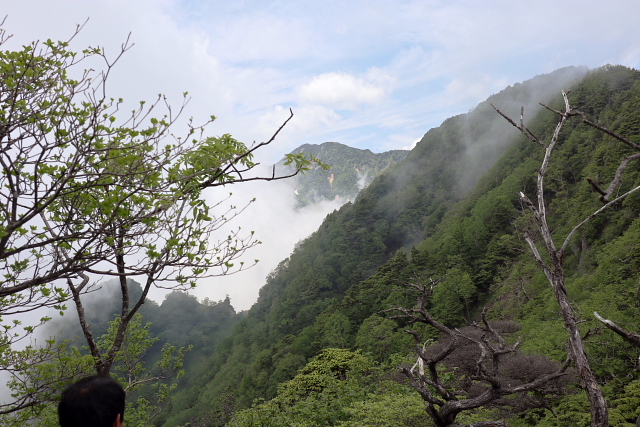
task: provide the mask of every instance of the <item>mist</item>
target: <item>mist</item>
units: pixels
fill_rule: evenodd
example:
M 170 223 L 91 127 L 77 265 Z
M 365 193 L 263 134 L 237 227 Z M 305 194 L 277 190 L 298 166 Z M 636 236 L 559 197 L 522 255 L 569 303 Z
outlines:
M 489 170 L 519 133 L 516 129 L 496 112 L 490 104 L 495 102 L 491 96 L 488 100 L 481 103 L 465 116 L 464 142 L 467 147 L 461 159 L 461 170 L 464 174 L 458 182 L 456 188 L 458 195 L 462 196 L 473 187 L 479 178 Z M 586 75 L 589 70 L 587 67 L 566 67 L 549 74 L 534 78 L 526 82 L 507 87 L 504 91 L 513 90 L 513 96 L 507 99 L 501 99 L 499 105 L 494 106 L 518 123 L 522 107 L 524 109 L 524 117 L 525 123 L 531 122 L 542 107 L 539 103 L 548 103 L 554 99 L 559 99 L 563 90 L 568 91 Z M 487 116 L 487 121 L 491 123 L 490 129 L 479 136 L 470 129 L 470 122 L 477 121 L 477 115 Z
M 234 263 L 238 266 L 241 260 L 247 265 L 252 265 L 255 259 L 260 260 L 257 264 L 245 270 L 225 276 L 199 279 L 196 287 L 188 292 L 201 300 L 208 298 L 214 301 L 222 300 L 228 295 L 236 312 L 247 310 L 257 301 L 260 288 L 265 285 L 267 275 L 291 254 L 297 244 L 317 230 L 326 216 L 347 202 L 348 198 L 339 198 L 329 201 L 321 201 L 299 208 L 295 196 L 295 179 L 270 181 L 259 181 L 229 185 L 206 192 L 205 196 L 210 205 L 223 201 L 213 214 L 222 214 L 231 204 L 245 210 L 217 232 L 212 238 L 211 245 L 227 236 L 232 230 L 241 229 L 240 235 L 249 235 L 253 230 L 256 239 L 262 243 L 250 249 Z M 465 173 L 457 184 L 456 191 L 461 195 L 471 189 L 479 177 L 488 171 L 508 145 L 518 133 L 490 107 L 491 97 L 465 115 L 468 122 L 475 113 L 492 117 L 489 131 L 483 132 L 482 136 L 474 135 L 470 129 L 465 129 L 465 141 L 466 149 L 461 159 L 461 168 Z M 561 90 L 567 90 L 587 73 L 588 69 L 571 67 L 554 72 L 554 79 L 531 81 L 526 93 L 518 93 L 518 100 L 514 99 L 495 106 L 513 118 L 519 117 L 521 107 L 525 107 L 525 121 L 532 119 L 541 107 L 538 102 L 547 102 L 554 97 L 558 97 Z M 68 302 L 68 310 L 63 318 L 54 310 L 39 310 L 20 317 L 25 325 L 35 324 L 40 317 L 48 315 L 54 318 L 49 324 L 36 330 L 35 334 L 20 342 L 17 347 L 22 348 L 27 345 L 39 342 L 51 336 L 74 337 L 77 326 L 77 315 Z M 99 290 L 85 298 L 84 303 L 93 323 L 101 323 L 107 320 L 107 313 L 101 308 L 106 300 L 111 299 L 117 288 L 104 281 Z M 160 304 L 170 290 L 151 288 L 148 298 Z M 369 180 L 367 173 L 358 173 L 358 186 L 361 190 Z M 256 175 L 270 176 L 271 167 L 257 167 Z M 5 400 L 10 397 L 7 387 L 0 387 L 0 399 Z M 0 378 L 0 383 L 6 383 L 6 378 Z
M 252 230 L 256 239 L 262 243 L 250 249 L 240 258 L 233 263 L 238 267 L 240 260 L 251 266 L 257 258 L 257 264 L 243 271 L 225 276 L 199 279 L 196 287 L 188 292 L 202 300 L 206 298 L 215 301 L 222 300 L 228 295 L 234 308 L 238 311 L 248 310 L 257 300 L 259 290 L 265 283 L 266 277 L 278 264 L 292 253 L 296 244 L 317 230 L 325 217 L 348 201 L 346 198 L 319 202 L 300 208 L 296 208 L 295 183 L 293 179 L 272 181 L 257 181 L 226 186 L 207 193 L 206 198 L 211 205 L 228 197 L 219 207 L 218 212 L 222 212 L 232 204 L 240 208 L 249 204 L 243 212 L 227 224 L 214 235 L 210 244 L 227 236 L 229 232 L 240 227 L 240 235 L 248 236 Z M 160 303 L 168 291 L 154 288 L 149 292 L 149 298 Z M 265 167 L 257 169 L 256 175 L 267 176 L 271 174 L 271 168 Z M 249 203 L 255 198 L 255 202 Z

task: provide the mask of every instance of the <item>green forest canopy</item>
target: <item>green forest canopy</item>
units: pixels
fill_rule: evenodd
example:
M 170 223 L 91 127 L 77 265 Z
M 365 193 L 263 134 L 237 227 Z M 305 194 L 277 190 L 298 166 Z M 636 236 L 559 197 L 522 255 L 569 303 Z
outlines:
M 507 113 L 517 118 L 520 104 L 530 105 L 532 98 L 561 109 L 560 89 L 571 89 L 570 101 L 595 120 L 636 141 L 640 140 L 640 72 L 620 66 L 606 66 L 574 81 L 575 71 L 564 69 L 506 89 L 466 114 L 454 117 L 428 132 L 406 158 L 380 175 L 354 200 L 328 216 L 320 227 L 269 275 L 258 300 L 248 313 L 235 314 L 229 301 L 202 304 L 189 297 L 174 294 L 161 306 L 149 306 L 145 315 L 156 324 L 153 331 L 165 340 L 196 344 L 171 402 L 154 421 L 155 425 L 312 426 L 408 426 L 429 425 L 422 400 L 399 373 L 396 367 L 415 363 L 414 344 L 403 323 L 388 318 L 381 310 L 415 305 L 415 298 L 400 290 L 408 281 L 431 277 L 445 277 L 435 288 L 429 311 L 447 326 L 458 327 L 478 318 L 482 306 L 490 306 L 489 318 L 519 325 L 507 338 L 522 337 L 522 353 L 561 362 L 566 358 L 566 337 L 552 292 L 521 236 L 532 229 L 530 216 L 519 202 L 518 192 L 535 195 L 535 176 L 541 160 L 540 148 L 515 132 L 488 104 L 512 108 Z M 581 230 L 565 259 L 568 293 L 583 315 L 582 332 L 591 331 L 587 350 L 609 403 L 611 425 L 632 426 L 640 412 L 640 379 L 635 369 L 640 351 L 606 330 L 589 314 L 596 311 L 633 329 L 640 321 L 636 295 L 640 269 L 640 197 L 634 194 Z M 572 121 L 563 133 L 548 175 L 549 213 L 554 230 L 562 235 L 577 220 L 601 206 L 586 177 L 609 177 L 626 148 L 590 128 Z M 565 382 L 558 393 L 545 395 L 538 406 L 494 405 L 459 415 L 460 424 L 504 418 L 513 426 L 587 426 L 590 422 L 586 397 L 574 380 Z M 541 109 L 526 125 L 542 139 L 553 133 L 557 119 L 553 113 Z M 625 172 L 623 189 L 640 184 L 637 163 Z M 449 364 L 442 372 L 455 385 L 460 370 Z M 535 97 L 545 87 L 555 92 L 547 100 Z M 434 330 L 422 329 L 424 338 L 439 339 Z M 174 323 L 165 313 L 180 313 Z
M 520 323 L 524 351 L 562 361 L 566 357 L 564 332 L 551 291 L 521 238 L 530 220 L 519 203 L 518 192 L 533 193 L 540 156 L 537 147 L 512 131 L 498 131 L 507 141 L 499 158 L 487 171 L 476 171 L 476 184 L 465 193 L 458 183 L 465 180 L 468 135 L 481 140 L 490 138 L 502 119 L 484 102 L 467 115 L 453 117 L 428 133 L 405 160 L 379 177 L 353 201 L 327 217 L 322 226 L 270 275 L 258 301 L 231 336 L 222 341 L 210 359 L 194 369 L 198 381 L 178 392 L 172 408 L 161 416 L 161 421 L 173 426 L 209 414 L 222 414 L 219 402 L 232 400 L 234 409 L 248 408 L 255 400 L 278 397 L 278 385 L 293 378 L 303 366 L 326 347 L 365 351 L 386 374 L 394 376 L 394 366 L 411 355 L 413 346 L 401 326 L 385 318 L 378 312 L 391 306 L 410 306 L 412 299 L 395 290 L 411 278 L 423 274 L 447 276 L 438 288 L 430 311 L 442 321 L 454 326 L 476 317 L 481 306 L 491 305 L 491 317 Z M 639 197 L 633 196 L 582 230 L 566 259 L 569 292 L 585 314 L 584 332 L 601 326 L 587 314 L 596 309 L 629 325 L 638 324 L 635 294 L 639 272 L 635 260 L 638 232 Z M 623 149 L 592 130 L 576 124 L 566 129 L 550 172 L 550 213 L 558 231 L 600 206 L 585 178 L 613 163 L 607 157 L 623 155 Z M 572 86 L 571 100 L 593 118 L 632 138 L 639 134 L 636 104 L 640 101 L 638 71 L 612 65 L 592 72 Z M 594 340 L 608 345 L 589 345 L 588 350 L 611 405 L 611 422 L 633 423 L 638 414 L 622 403 L 636 387 L 634 369 L 638 351 L 605 331 Z M 509 420 L 512 425 L 559 425 L 589 423 L 585 397 L 574 387 L 570 393 L 549 404 L 549 409 L 528 410 Z M 526 82 L 491 97 L 490 102 L 501 105 L 532 97 Z M 542 110 L 528 126 L 541 137 L 555 128 L 556 117 Z M 628 187 L 638 180 L 636 164 L 624 180 Z M 344 421 L 354 420 L 346 409 L 355 403 L 344 401 Z M 560 107 L 560 90 L 551 101 L 541 100 Z M 554 74 L 540 77 L 548 82 L 563 79 Z M 409 402 L 416 393 L 406 388 L 403 395 Z M 470 417 L 488 418 L 487 409 Z M 357 404 L 368 405 L 366 398 Z

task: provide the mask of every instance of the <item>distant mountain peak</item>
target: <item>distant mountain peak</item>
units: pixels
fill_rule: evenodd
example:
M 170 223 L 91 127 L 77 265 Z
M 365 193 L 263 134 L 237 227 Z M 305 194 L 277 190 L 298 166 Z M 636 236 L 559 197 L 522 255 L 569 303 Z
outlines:
M 298 175 L 293 181 L 294 189 L 299 206 L 304 206 L 326 200 L 344 199 L 345 201 L 354 200 L 359 191 L 369 185 L 373 179 L 389 167 L 401 161 L 408 155 L 409 151 L 403 150 L 393 150 L 381 153 L 374 153 L 370 150 L 351 147 L 341 143 L 328 141 L 321 144 L 304 144 L 292 151 L 293 154 L 305 152 L 313 155 L 332 167 L 327 171 L 317 168 L 306 173 Z M 286 168 L 282 160 L 277 166 L 281 168 Z

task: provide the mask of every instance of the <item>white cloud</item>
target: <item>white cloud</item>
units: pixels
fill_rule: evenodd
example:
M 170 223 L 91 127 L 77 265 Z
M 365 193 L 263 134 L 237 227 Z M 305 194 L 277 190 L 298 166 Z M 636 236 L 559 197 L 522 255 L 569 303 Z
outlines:
M 472 2 L 461 0 L 355 0 L 347 2 L 337 0 L 284 2 L 255 0 L 113 0 L 100 2 L 81 0 L 4 0 L 1 11 L 8 16 L 5 26 L 16 37 L 2 48 L 13 48 L 34 40 L 67 39 L 77 24 L 92 18 L 72 45 L 76 51 L 90 45 L 104 45 L 111 56 L 130 33 L 135 45 L 114 68 L 109 87 L 110 93 L 133 103 L 142 100 L 152 101 L 158 93 L 166 93 L 174 108 L 185 90 L 193 97 L 183 116 L 193 115 L 197 124 L 213 113 L 219 118 L 206 132 L 213 135 L 228 133 L 245 142 L 265 141 L 287 118 L 289 106 L 293 107 L 295 117 L 259 160 L 271 164 L 300 144 L 331 140 L 376 150 L 407 147 L 419 136 L 451 115 L 467 111 L 486 96 L 516 82 L 567 65 L 597 66 L 620 63 L 637 68 L 640 64 L 640 33 L 637 29 L 640 1 L 622 0 L 607 3 L 600 0 L 552 0 Z M 292 216 L 285 204 L 274 203 L 280 196 L 270 195 L 273 204 L 238 218 L 239 224 L 255 224 L 259 234 L 264 226 L 277 237 L 265 246 L 279 244 L 289 233 L 290 223 L 278 231 L 271 215 L 314 229 L 323 216 Z M 212 299 L 223 299 L 225 291 L 214 286 L 203 287 Z M 253 192 L 268 194 L 263 188 L 248 187 L 247 200 Z M 232 277 L 236 287 L 246 279 Z M 305 233 L 292 233 L 292 240 Z
M 280 149 L 278 158 L 272 158 L 272 163 L 279 161 L 282 156 L 282 152 L 289 152 L 302 144 L 302 141 L 311 137 L 319 137 L 342 119 L 340 115 L 331 108 L 320 105 L 304 105 L 292 108 L 294 115 L 278 135 L 275 143 Z M 255 130 L 257 134 L 267 135 L 271 136 L 287 119 L 290 115 L 289 108 L 286 108 L 281 105 L 277 105 L 259 117 Z
M 363 105 L 380 103 L 390 92 L 393 82 L 393 78 L 378 69 L 371 69 L 364 78 L 357 78 L 350 74 L 341 72 L 333 72 L 325 73 L 315 77 L 309 82 L 301 86 L 298 91 L 301 103 L 319 104 L 338 109 L 355 110 Z
M 210 33 L 214 41 L 209 48 L 211 53 L 217 57 L 235 63 L 243 63 L 267 60 L 271 62 L 290 61 L 306 55 L 314 37 L 313 30 L 301 19 L 279 16 L 270 11 L 262 10 L 250 10 L 227 19 L 220 20 L 214 24 L 208 23 L 202 24 Z
M 423 137 L 415 139 L 410 145 L 409 145 L 402 148 L 404 150 L 412 150 L 422 138 Z
M 265 283 L 265 278 L 279 263 L 290 255 L 296 243 L 307 237 L 316 230 L 327 214 L 340 207 L 345 200 L 327 201 L 298 210 L 294 210 L 295 200 L 293 182 L 289 180 L 268 182 L 261 181 L 240 185 L 236 185 L 217 192 L 210 192 L 207 197 L 212 203 L 220 196 L 226 197 L 231 190 L 234 194 L 221 208 L 233 204 L 239 207 L 246 205 L 251 199 L 256 198 L 239 217 L 230 222 L 219 234 L 225 237 L 230 230 L 241 226 L 243 235 L 248 235 L 251 231 L 255 231 L 255 237 L 263 243 L 251 249 L 241 258 L 248 265 L 252 264 L 254 259 L 258 259 L 259 263 L 253 267 L 242 272 L 228 276 L 199 279 L 197 287 L 189 292 L 202 299 L 208 297 L 214 300 L 224 299 L 226 293 L 230 296 L 232 305 L 238 310 L 247 310 L 257 299 L 259 290 Z M 152 299 L 161 301 L 166 291 L 154 289 L 150 294 Z M 271 172 L 267 166 L 261 169 L 263 175 Z

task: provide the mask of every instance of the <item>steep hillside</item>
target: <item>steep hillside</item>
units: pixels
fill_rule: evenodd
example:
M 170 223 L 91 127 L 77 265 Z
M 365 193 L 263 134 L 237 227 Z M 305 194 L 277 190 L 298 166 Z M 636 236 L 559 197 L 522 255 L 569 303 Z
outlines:
M 291 153 L 295 154 L 305 152 L 311 154 L 330 166 L 329 171 L 317 167 L 305 174 L 300 174 L 290 181 L 294 189 L 299 207 L 325 200 L 331 200 L 338 198 L 354 200 L 359 191 L 371 183 L 373 179 L 390 166 L 403 160 L 410 152 L 403 150 L 393 150 L 381 153 L 374 153 L 369 150 L 365 150 L 354 148 L 335 142 L 326 142 L 319 145 L 313 144 L 304 144 Z M 280 163 L 278 167 L 285 167 Z
M 493 257 L 511 257 L 523 252 L 518 245 L 512 245 L 511 223 L 517 215 L 516 190 L 528 185 L 536 165 L 531 147 L 518 139 L 509 125 L 493 111 L 488 102 L 498 105 L 509 114 L 517 117 L 522 104 L 533 118 L 537 110 L 533 101 L 549 102 L 584 74 L 584 69 L 565 69 L 507 88 L 470 112 L 447 120 L 438 128 L 429 131 L 407 157 L 374 180 L 355 200 L 328 216 L 317 232 L 307 239 L 269 277 L 254 307 L 207 363 L 199 368 L 198 380 L 178 393 L 172 408 L 161 416 L 159 422 L 177 426 L 206 414 L 219 414 L 232 403 L 236 409 L 247 407 L 257 398 L 270 398 L 276 395 L 278 384 L 293 377 L 299 368 L 325 346 L 356 347 L 360 325 L 388 303 L 387 299 L 409 303 L 390 291 L 415 271 L 445 272 L 458 265 L 458 270 L 450 272 L 457 282 L 473 284 L 458 293 L 443 292 L 442 305 L 438 312 L 449 317 L 445 321 L 454 324 L 474 312 L 477 301 L 486 300 L 501 277 L 501 263 L 493 263 Z M 407 342 L 403 335 L 390 347 L 396 350 Z M 410 260 L 403 254 L 419 244 L 421 249 L 412 251 Z M 539 123 L 551 123 L 553 118 L 542 115 Z M 495 234 L 506 232 L 507 238 L 494 240 Z M 506 152 L 499 165 L 491 169 L 496 160 Z M 478 229 L 467 229 L 468 222 Z
M 217 302 L 206 299 L 200 302 L 195 297 L 179 291 L 173 291 L 159 304 L 151 300 L 146 300 L 140 311 L 145 323 L 150 323 L 150 333 L 159 339 L 146 357 L 153 360 L 159 357 L 160 350 L 166 342 L 178 347 L 193 347 L 186 357 L 186 367 L 201 365 L 203 359 L 207 357 L 214 351 L 216 344 L 231 333 L 233 326 L 242 320 L 245 314 L 237 314 L 228 298 Z M 121 296 L 114 289 L 113 283 L 105 282 L 99 290 L 95 291 L 87 304 L 86 319 L 96 336 L 101 336 L 107 332 L 108 323 L 121 313 Z M 71 312 L 68 316 L 57 318 L 46 325 L 47 335 L 54 336 L 61 341 L 75 339 L 83 334 L 78 322 L 76 312 Z M 139 298 L 143 290 L 138 282 L 130 280 L 130 298 Z M 82 339 L 78 343 L 85 343 Z
M 553 291 L 524 240 L 525 233 L 537 240 L 535 221 L 518 196 L 522 190 L 530 199 L 535 197 L 535 179 L 542 160 L 543 148 L 512 131 L 512 144 L 473 189 L 457 202 L 452 202 L 435 226 L 425 231 L 428 237 L 408 253 L 400 250 L 372 276 L 350 287 L 345 296 L 333 300 L 312 325 L 258 353 L 233 396 L 240 405 L 248 390 L 259 388 L 268 374 L 282 373 L 283 366 L 315 350 L 314 357 L 292 380 L 280 383 L 274 399 L 237 413 L 230 426 L 274 426 L 279 425 L 363 427 L 432 425 L 416 392 L 396 374 L 399 363 L 409 367 L 416 362 L 410 337 L 403 330 L 404 324 L 386 318 L 381 309 L 415 306 L 415 296 L 401 291 L 403 283 L 443 278 L 435 287 L 427 308 L 436 319 L 454 327 L 477 319 L 482 306 L 491 307 L 490 317 L 511 328 L 510 342 L 521 336 L 525 363 L 512 366 L 513 381 L 530 381 L 546 369 L 555 369 L 567 356 L 567 336 Z M 572 240 L 563 261 L 569 298 L 578 314 L 592 368 L 606 396 L 611 426 L 636 426 L 640 405 L 640 378 L 636 366 L 640 350 L 606 329 L 591 315 L 596 310 L 637 332 L 640 328 L 640 309 L 636 298 L 640 273 L 640 196 L 636 192 L 581 229 Z M 603 205 L 587 178 L 603 183 L 612 178 L 620 160 L 635 151 L 600 132 L 573 119 L 562 130 L 546 176 L 545 198 L 552 231 L 560 241 L 578 221 Z M 508 421 L 510 426 L 590 426 L 589 408 L 585 394 L 571 369 L 563 379 L 540 393 L 530 393 L 461 414 L 456 421 L 462 424 L 499 419 Z M 640 72 L 619 66 L 609 66 L 591 72 L 569 95 L 572 105 L 588 114 L 591 119 L 636 142 L 640 142 Z M 467 352 L 467 357 L 450 359 L 440 372 L 460 399 L 480 393 L 467 376 L 476 374 L 469 363 L 479 357 Z M 549 141 L 558 121 L 557 115 L 546 110 L 526 121 L 529 129 L 543 140 Z M 640 165 L 633 163 L 624 173 L 619 195 L 640 185 Z M 423 339 L 439 337 L 434 330 L 411 327 L 421 332 Z M 560 96 L 549 102 L 556 110 L 563 107 Z M 230 350 L 241 348 L 243 342 L 238 339 Z M 503 109 L 502 100 L 493 98 L 494 104 Z M 339 353 L 335 348 L 349 349 Z

